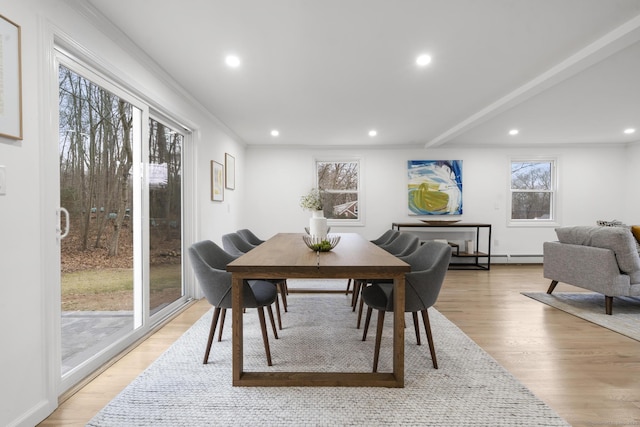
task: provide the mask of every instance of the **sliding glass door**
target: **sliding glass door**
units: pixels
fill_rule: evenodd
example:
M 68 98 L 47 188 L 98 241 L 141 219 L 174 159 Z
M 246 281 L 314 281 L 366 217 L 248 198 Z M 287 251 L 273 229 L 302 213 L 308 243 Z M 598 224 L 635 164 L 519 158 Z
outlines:
M 134 342 L 154 325 L 186 301 L 183 279 L 183 189 L 182 159 L 185 136 L 170 121 L 151 118 L 148 106 L 91 70 L 65 57 L 61 57 L 58 68 L 59 98 L 59 159 L 60 203 L 64 233 L 60 242 L 61 331 L 60 335 L 62 391 L 67 389 Z
M 63 376 L 141 325 L 134 323 L 134 283 L 136 279 L 133 262 L 135 233 L 139 232 L 137 224 L 131 220 L 135 208 L 132 178 L 134 138 L 141 133 L 140 110 L 108 90 L 64 66 L 59 66 L 59 149 L 60 171 L 60 206 L 64 208 L 68 217 L 68 235 L 61 241 L 61 328 L 62 372 Z

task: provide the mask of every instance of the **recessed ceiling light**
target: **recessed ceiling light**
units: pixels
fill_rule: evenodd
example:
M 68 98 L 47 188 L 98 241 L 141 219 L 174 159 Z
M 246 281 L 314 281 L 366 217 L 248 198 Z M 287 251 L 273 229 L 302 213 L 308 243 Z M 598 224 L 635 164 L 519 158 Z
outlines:
M 235 68 L 239 66 L 240 64 L 240 59 L 238 56 L 232 55 L 228 55 L 225 59 L 225 63 L 230 67 Z
M 428 65 L 431 61 L 432 60 L 431 56 L 426 54 L 421 54 L 423 55 L 419 55 L 416 60 L 416 64 L 420 66 L 424 66 Z
M 271 136 L 275 137 L 279 136 L 279 131 L 274 129 L 275 130 L 273 130 L 270 132 Z
M 510 133 L 508 134 L 513 136 L 518 134 L 519 132 L 519 130 L 517 129 L 512 129 L 508 132 Z
M 370 130 L 369 133 L 368 133 L 370 137 L 375 137 L 377 135 L 377 131 L 375 130 Z
M 624 130 L 624 133 L 627 134 L 631 134 L 635 133 L 636 129 L 632 128 L 628 128 Z

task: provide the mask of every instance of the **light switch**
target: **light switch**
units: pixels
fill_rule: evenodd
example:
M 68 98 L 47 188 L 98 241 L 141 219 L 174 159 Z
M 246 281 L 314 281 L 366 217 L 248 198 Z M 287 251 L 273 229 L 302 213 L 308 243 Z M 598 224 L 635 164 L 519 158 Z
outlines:
M 1 165 L 0 166 L 0 195 L 6 195 L 6 171 L 5 166 Z

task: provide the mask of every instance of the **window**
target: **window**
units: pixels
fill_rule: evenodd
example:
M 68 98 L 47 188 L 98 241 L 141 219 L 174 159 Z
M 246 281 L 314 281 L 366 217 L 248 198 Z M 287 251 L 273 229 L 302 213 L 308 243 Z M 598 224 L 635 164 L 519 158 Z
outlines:
M 544 160 L 511 160 L 510 187 L 511 191 L 511 223 L 537 222 L 541 221 L 545 223 L 555 222 L 556 218 L 555 210 L 556 190 L 555 177 L 556 173 L 555 160 L 548 159 Z
M 335 223 L 342 221 L 351 223 L 354 222 L 360 222 L 361 218 L 359 210 L 360 194 L 360 163 L 358 160 L 342 161 L 326 161 L 316 160 L 317 182 L 317 187 L 321 190 L 325 217 Z

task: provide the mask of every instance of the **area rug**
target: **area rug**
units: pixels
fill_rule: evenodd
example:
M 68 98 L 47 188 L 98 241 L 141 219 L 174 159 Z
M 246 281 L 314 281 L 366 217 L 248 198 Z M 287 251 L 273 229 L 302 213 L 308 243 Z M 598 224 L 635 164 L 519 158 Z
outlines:
M 432 367 L 428 346 L 424 337 L 422 346 L 416 345 L 413 327 L 406 328 L 405 387 L 400 389 L 364 387 L 231 387 L 231 328 L 227 324 L 222 342 L 214 341 L 209 364 L 202 363 L 212 311 L 204 315 L 158 359 L 91 420 L 88 426 L 239 426 L 249 425 L 272 426 L 366 426 L 392 425 L 415 426 L 563 426 L 569 425 L 439 312 L 429 309 L 439 366 L 437 370 Z M 356 315 L 350 310 L 350 296 L 335 294 L 289 294 L 289 312 L 283 314 L 284 328 L 276 341 L 269 332 L 274 367 L 267 367 L 256 311 L 249 309 L 245 315 L 244 361 L 246 371 L 280 371 L 303 370 L 371 372 L 375 327 L 370 328 L 368 341 L 362 342 L 362 330 L 355 327 Z M 379 371 L 391 371 L 392 323 L 385 324 Z
M 605 314 L 605 299 L 603 295 L 598 293 L 570 293 L 556 292 L 549 294 L 542 292 L 523 292 L 523 295 L 583 319 L 631 338 L 640 341 L 640 298 L 624 297 L 614 297 L 612 315 Z

